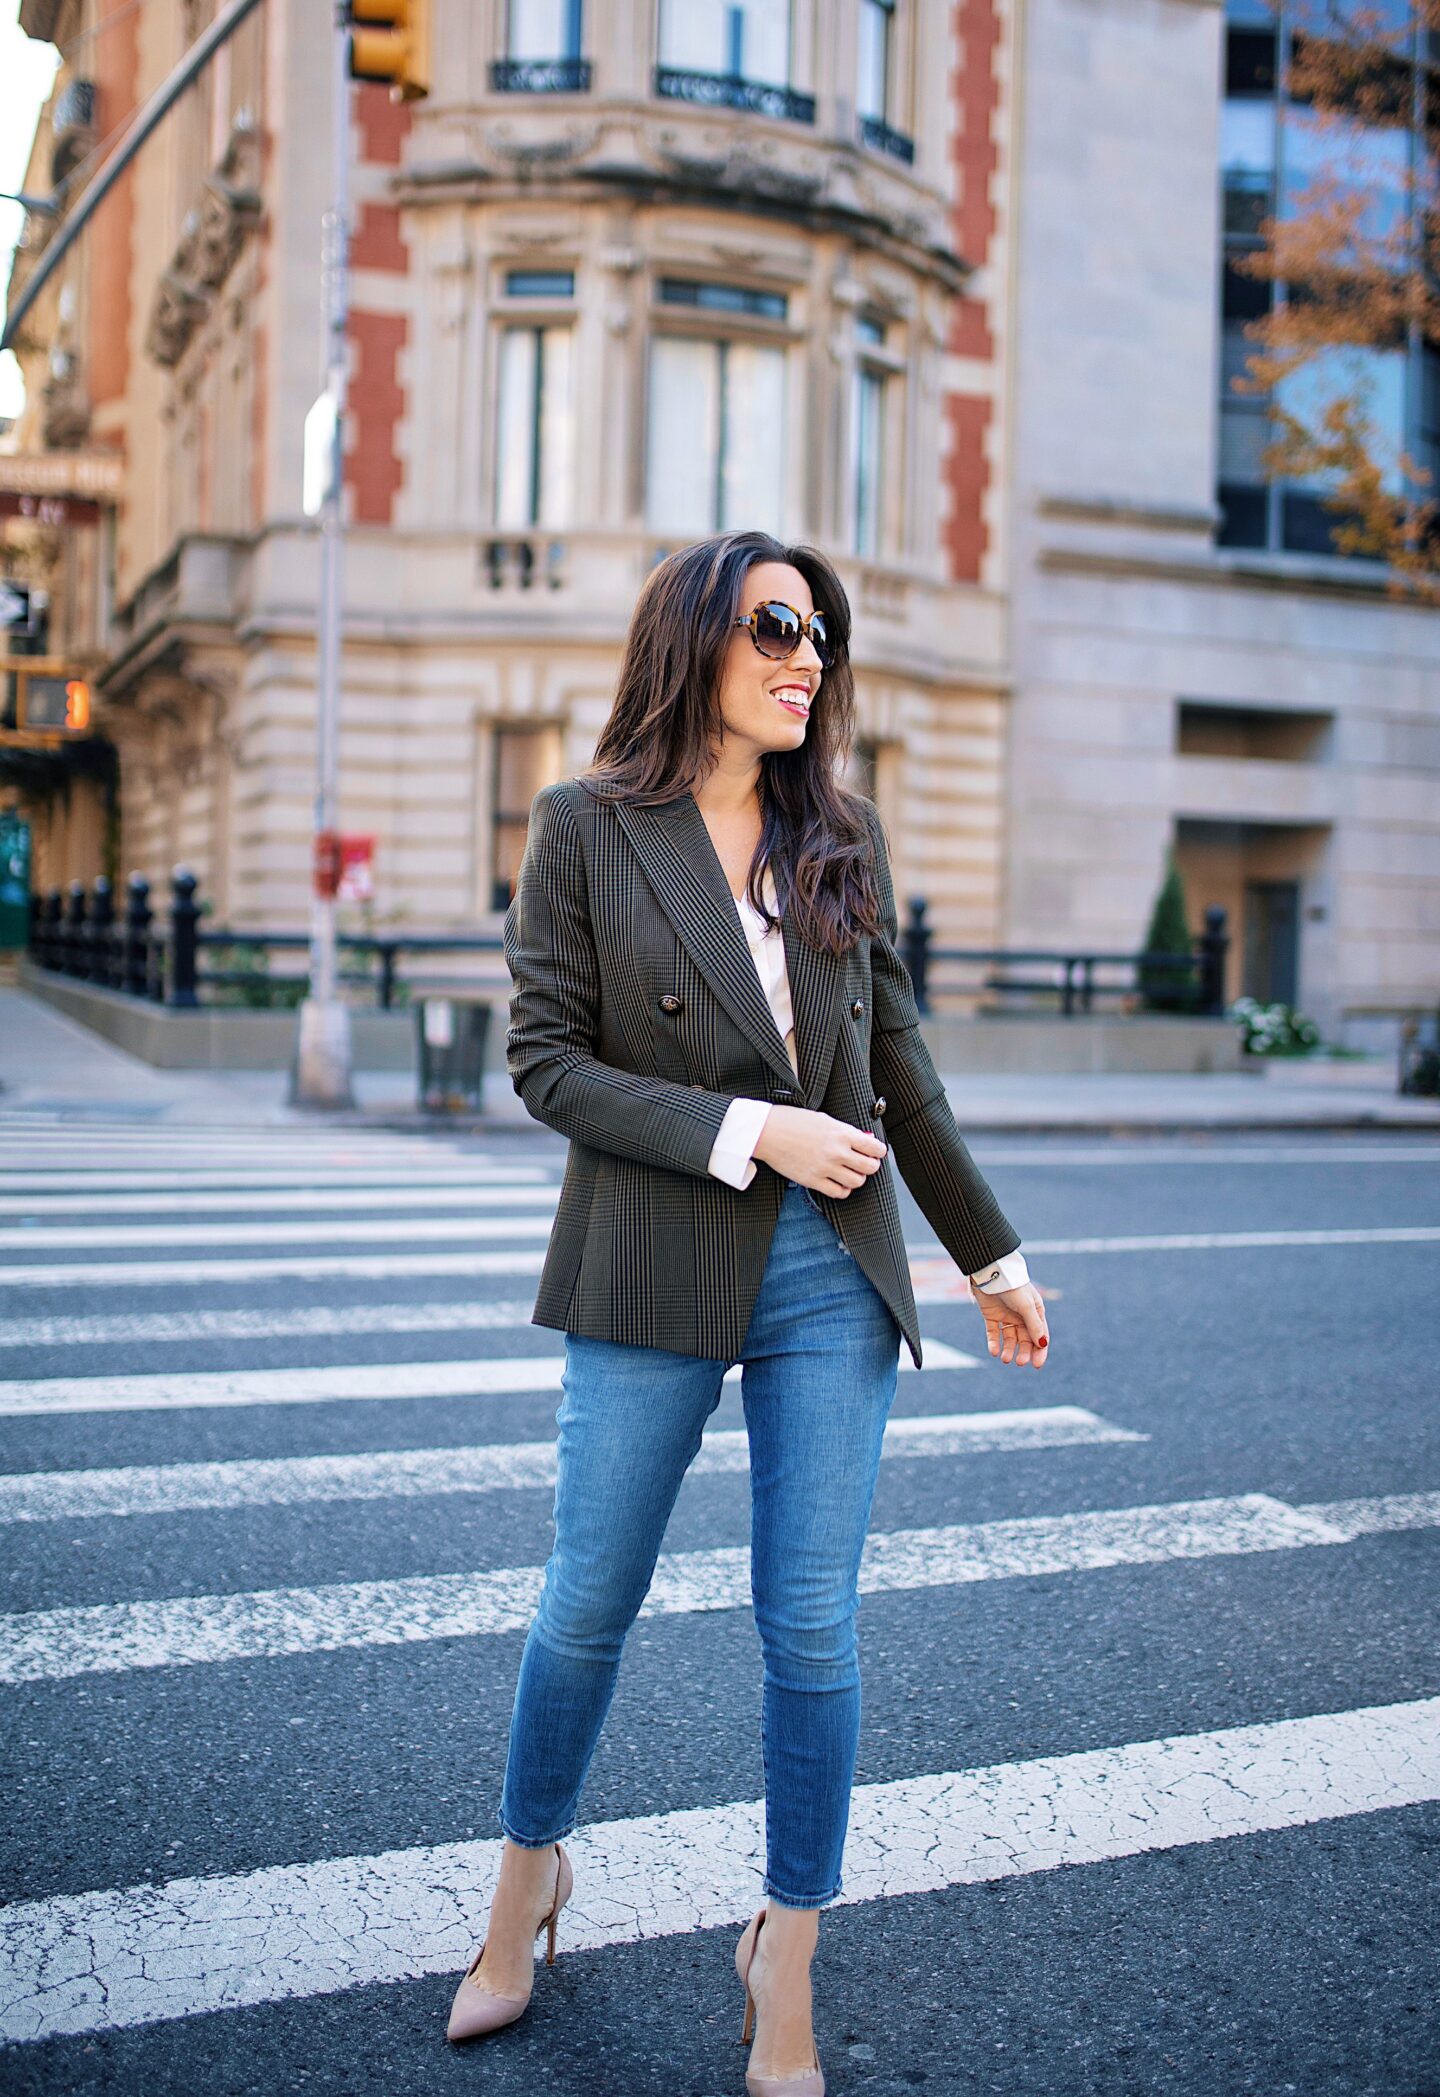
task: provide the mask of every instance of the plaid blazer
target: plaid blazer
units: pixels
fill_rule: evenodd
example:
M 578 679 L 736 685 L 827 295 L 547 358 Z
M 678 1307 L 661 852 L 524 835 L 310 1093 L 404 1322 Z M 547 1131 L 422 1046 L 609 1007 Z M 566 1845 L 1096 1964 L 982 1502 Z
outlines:
M 733 1363 L 740 1356 L 786 1184 L 763 1160 L 743 1192 L 707 1172 L 707 1159 L 730 1100 L 737 1095 L 815 1108 L 882 1137 L 888 1148 L 879 1170 L 845 1197 L 813 1196 L 892 1312 L 920 1368 L 923 1354 L 894 1178 L 896 1166 L 947 1251 L 968 1274 L 1020 1243 L 968 1153 L 922 1035 L 910 977 L 896 949 L 898 926 L 884 828 L 868 802 L 885 932 L 837 958 L 804 942 L 786 911 L 782 923 L 795 1023 L 799 1084 L 759 979 L 726 876 L 692 792 L 656 807 L 601 802 L 573 778 L 544 787 L 533 799 L 516 891 L 504 917 L 504 947 L 512 978 L 506 1064 L 528 1112 L 571 1142 L 531 1323 Z

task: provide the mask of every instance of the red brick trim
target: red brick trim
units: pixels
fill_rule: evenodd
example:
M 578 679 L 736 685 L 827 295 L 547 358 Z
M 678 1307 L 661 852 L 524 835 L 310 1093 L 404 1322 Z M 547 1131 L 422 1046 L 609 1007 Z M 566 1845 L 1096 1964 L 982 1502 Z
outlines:
M 362 162 L 396 167 L 401 163 L 404 145 L 412 129 L 412 111 L 408 104 L 392 101 L 388 87 L 368 81 L 358 86 L 355 96 L 355 122 L 358 135 L 358 157 Z
M 994 131 L 1001 90 L 997 64 L 1002 37 L 999 0 L 954 0 L 953 24 L 959 54 L 952 84 L 952 158 L 955 171 L 954 239 L 957 250 L 970 265 L 982 268 L 989 260 L 998 229 L 993 189 L 1000 159 Z M 953 580 L 980 582 L 989 539 L 984 510 L 992 476 L 986 444 L 995 408 L 991 398 L 971 394 L 947 396 L 945 407 L 950 504 L 943 535 Z M 990 315 L 982 299 L 960 298 L 953 308 L 949 347 L 954 355 L 990 362 L 996 354 Z
M 397 206 L 367 200 L 360 204 L 351 244 L 350 261 L 354 268 L 406 273 L 409 263 L 408 248 L 403 238 L 400 210 Z
M 989 536 L 984 516 L 984 503 L 991 477 L 986 444 L 994 404 L 985 396 L 951 394 L 945 402 L 951 507 L 943 533 L 952 580 L 980 582 Z
M 388 524 L 393 521 L 394 500 L 404 481 L 397 439 L 407 400 L 398 376 L 398 358 L 409 334 L 406 316 L 351 310 L 349 328 L 354 360 L 348 388 L 348 423 L 350 442 L 345 455 L 344 479 L 351 496 L 351 516 L 356 523 Z

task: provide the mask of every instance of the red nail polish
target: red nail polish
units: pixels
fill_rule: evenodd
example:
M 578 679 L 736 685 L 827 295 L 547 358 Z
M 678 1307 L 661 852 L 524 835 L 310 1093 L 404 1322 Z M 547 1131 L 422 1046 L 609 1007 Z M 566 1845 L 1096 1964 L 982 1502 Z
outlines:
M 1036 1348 L 1043 1348 L 1049 1345 L 1049 1339 L 1048 1335 L 1042 1335 L 1033 1343 Z

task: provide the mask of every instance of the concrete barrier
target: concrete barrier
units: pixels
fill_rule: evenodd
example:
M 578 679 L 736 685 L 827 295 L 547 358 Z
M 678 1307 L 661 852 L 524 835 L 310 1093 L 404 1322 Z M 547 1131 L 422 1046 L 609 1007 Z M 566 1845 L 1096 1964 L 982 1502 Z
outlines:
M 930 1016 L 921 1027 L 939 1073 L 945 1076 L 972 1074 L 1053 1075 L 1096 1073 L 1202 1074 L 1246 1069 L 1236 1029 L 1229 1021 L 1162 1015 L 1090 1015 L 1064 1019 L 1048 1014 L 994 1013 L 970 1017 Z M 155 1005 L 38 968 L 26 956 L 18 964 L 18 985 L 120 1048 L 159 1069 L 286 1070 L 292 1059 L 297 1023 L 293 1011 L 203 1007 L 185 1010 Z M 414 1072 L 414 1012 L 355 1008 L 352 1017 L 353 1064 L 360 1071 Z M 486 1052 L 486 1071 L 503 1071 L 508 1004 L 494 998 Z

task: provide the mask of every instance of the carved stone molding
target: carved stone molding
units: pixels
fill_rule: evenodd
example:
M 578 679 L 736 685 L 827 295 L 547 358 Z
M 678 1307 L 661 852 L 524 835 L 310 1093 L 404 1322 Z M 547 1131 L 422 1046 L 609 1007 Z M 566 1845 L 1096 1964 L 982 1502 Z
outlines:
M 146 351 L 161 366 L 175 366 L 210 309 L 213 297 L 231 272 L 262 213 L 262 199 L 258 189 L 259 140 L 249 116 L 241 112 L 218 167 L 205 179 L 199 200 L 186 215 L 178 244 L 156 287 L 146 335 Z
M 146 350 L 154 361 L 167 368 L 176 365 L 209 308 L 209 300 L 201 288 L 172 269 L 162 272 L 155 291 L 146 336 Z

